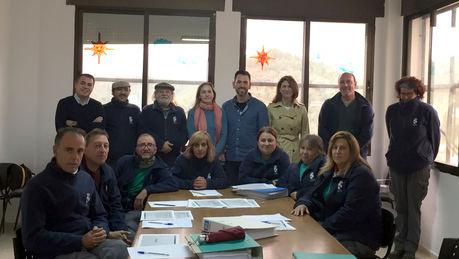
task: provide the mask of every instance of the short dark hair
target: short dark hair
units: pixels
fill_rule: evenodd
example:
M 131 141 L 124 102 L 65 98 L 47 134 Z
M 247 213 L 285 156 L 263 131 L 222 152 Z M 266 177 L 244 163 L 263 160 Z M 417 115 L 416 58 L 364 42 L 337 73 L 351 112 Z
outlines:
M 234 80 L 236 80 L 237 76 L 240 75 L 245 75 L 249 77 L 249 83 L 251 80 L 251 76 L 249 72 L 245 70 L 240 70 L 236 71 L 236 72 L 234 76 Z
M 395 83 L 395 90 L 397 94 L 397 97 L 400 98 L 400 88 L 403 87 L 411 89 L 413 89 L 415 94 L 420 98 L 422 99 L 426 90 L 426 86 L 422 83 L 423 82 L 415 77 L 410 76 L 412 77 L 405 76 L 407 77 L 403 77 Z
M 81 74 L 77 77 L 75 78 L 74 83 L 78 82 L 79 81 L 81 77 L 85 77 L 89 78 L 93 80 L 93 84 L 95 84 L 95 79 L 93 75 L 86 73 L 82 73 L 84 74 Z
M 63 127 L 58 130 L 54 140 L 54 145 L 58 146 L 63 136 L 68 133 L 71 133 L 76 135 L 80 135 L 84 138 L 86 134 L 87 133 L 83 130 L 79 128 L 69 127 Z
M 257 141 L 258 141 L 262 133 L 267 133 L 273 135 L 277 142 L 277 133 L 275 129 L 269 126 L 265 126 L 261 128 L 260 129 L 257 134 Z
M 323 141 L 321 137 L 317 135 L 309 134 L 307 134 L 303 136 L 302 137 L 299 141 L 299 145 L 300 147 L 306 143 L 308 143 L 308 146 L 312 147 L 314 149 L 322 156 L 323 156 L 327 153 L 325 153 Z
M 276 95 L 273 100 L 274 104 L 276 102 L 282 101 L 282 93 L 281 95 L 280 90 L 281 84 L 285 81 L 287 81 L 289 83 L 290 89 L 291 87 L 293 91 L 292 100 L 293 103 L 298 96 L 299 90 L 298 85 L 296 81 L 292 76 L 288 75 L 287 76 L 283 76 L 278 82 L 276 88 Z
M 142 132 L 144 133 L 139 134 L 136 140 L 136 144 L 138 140 L 140 137 L 146 136 L 149 136 L 155 140 L 156 143 L 156 140 L 153 135 L 147 132 Z
M 99 135 L 103 135 L 107 137 L 107 139 L 109 138 L 108 134 L 104 129 L 98 128 L 96 128 L 90 131 L 90 132 L 86 134 L 85 139 L 86 143 L 86 147 L 88 145 L 92 137 L 98 136 Z

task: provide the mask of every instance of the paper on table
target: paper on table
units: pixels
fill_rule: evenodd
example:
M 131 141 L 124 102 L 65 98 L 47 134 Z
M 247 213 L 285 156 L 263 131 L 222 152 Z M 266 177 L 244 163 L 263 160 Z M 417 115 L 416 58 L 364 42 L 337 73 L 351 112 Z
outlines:
M 247 208 L 260 207 L 257 202 L 253 199 L 235 198 L 230 198 L 228 199 L 220 199 L 221 202 L 228 208 Z
M 218 196 L 223 196 L 222 194 L 215 190 L 190 190 L 190 192 L 194 195 L 192 196 L 199 197 Z
M 281 220 L 290 221 L 292 220 L 288 218 L 284 216 L 283 216 L 279 213 L 275 214 L 271 214 L 259 215 L 242 215 L 242 217 L 245 217 L 260 221 L 272 221 Z
M 226 206 L 218 199 L 197 199 L 195 200 L 191 199 L 189 200 L 188 201 L 188 207 L 195 208 L 223 208 Z
M 251 190 L 268 189 L 273 189 L 277 187 L 271 184 L 261 183 L 254 183 L 252 184 L 248 184 L 238 185 L 232 186 L 233 189 L 246 190 Z
M 142 221 L 142 228 L 190 228 L 192 227 L 192 223 L 191 218 L 175 218 L 177 219 L 162 220 L 158 221 L 158 220 L 151 221 L 147 220 Z
M 192 257 L 195 255 L 191 251 L 186 244 L 176 244 L 174 245 L 159 245 L 155 246 L 133 247 L 129 247 L 127 248 L 129 255 L 131 259 L 139 259 L 162 258 L 183 258 Z M 149 252 L 156 253 L 163 253 L 168 255 L 149 254 Z M 145 252 L 145 254 L 138 254 L 139 250 Z
M 154 211 L 142 211 L 140 220 L 142 221 L 147 220 L 151 221 L 158 220 L 162 220 L 167 221 L 172 219 L 183 218 L 188 218 L 192 220 L 193 220 L 193 215 L 192 217 L 191 211 L 183 211 L 163 210 L 156 210 Z
M 288 223 L 287 221 L 283 220 L 271 220 L 269 221 L 264 221 L 262 222 L 278 226 L 274 229 L 276 230 L 283 231 L 293 231 L 297 229 L 295 228 Z
M 157 207 L 186 207 L 188 203 L 188 201 L 186 200 L 182 200 L 178 201 L 158 201 L 148 202 L 149 206 L 154 208 Z
M 136 246 L 139 247 L 147 246 L 164 245 L 168 245 L 177 244 L 179 239 L 179 235 L 177 234 L 140 234 L 139 239 Z

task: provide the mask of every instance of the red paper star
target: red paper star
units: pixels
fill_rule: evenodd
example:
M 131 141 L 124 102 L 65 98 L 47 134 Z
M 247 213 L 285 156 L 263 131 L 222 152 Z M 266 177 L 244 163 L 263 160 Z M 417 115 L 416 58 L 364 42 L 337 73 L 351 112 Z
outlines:
M 104 51 L 107 50 L 115 50 L 112 48 L 107 48 L 106 45 L 108 42 L 109 41 L 102 42 L 101 39 L 101 33 L 98 33 L 98 42 L 92 41 L 90 42 L 94 45 L 93 46 L 92 48 L 85 48 L 85 50 L 91 50 L 93 51 L 93 55 L 91 56 L 97 55 L 98 57 L 98 64 L 100 64 L 100 58 L 102 54 L 106 55 L 108 54 Z
M 269 52 L 265 52 L 264 47 L 264 45 L 263 44 L 261 52 L 257 51 L 257 56 L 252 56 L 249 58 L 253 58 L 257 59 L 257 60 L 256 64 L 260 63 L 261 65 L 262 71 L 264 68 L 264 66 L 265 62 L 268 66 L 269 65 L 268 61 L 270 60 L 274 60 L 276 58 L 268 56 L 268 55 L 272 50 L 267 51 Z

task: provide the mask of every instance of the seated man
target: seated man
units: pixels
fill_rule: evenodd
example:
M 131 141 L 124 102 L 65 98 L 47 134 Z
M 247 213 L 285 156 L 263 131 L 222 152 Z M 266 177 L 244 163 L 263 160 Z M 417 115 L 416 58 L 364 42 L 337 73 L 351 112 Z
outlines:
M 121 205 L 121 198 L 115 175 L 113 170 L 106 162 L 108 156 L 109 148 L 108 134 L 104 129 L 95 128 L 86 135 L 86 146 L 83 161 L 80 168 L 91 175 L 96 185 L 96 189 L 101 199 L 103 205 L 108 215 L 107 216 L 110 231 L 108 236 L 112 239 L 121 239 L 127 244 L 132 243 L 128 239 L 129 232 L 124 220 L 124 212 Z M 129 238 L 132 238 L 135 233 Z
M 25 187 L 21 200 L 22 216 L 22 229 L 23 241 L 25 248 L 38 255 L 38 258 L 127 258 L 128 254 L 125 244 L 121 240 L 105 239 L 109 230 L 105 211 L 96 190 L 94 183 L 89 174 L 78 169 L 80 165 L 85 148 L 84 131 L 77 128 L 61 128 L 57 133 L 53 148 L 54 157 L 48 165 L 45 170 L 30 180 Z
M 160 157 L 156 155 L 157 149 L 155 140 L 150 134 L 146 133 L 139 136 L 136 143 L 136 154 L 132 155 L 126 155 L 120 158 L 116 163 L 115 170 L 121 195 L 122 206 L 127 212 L 125 217 L 127 226 L 131 232 L 136 232 L 141 213 L 144 207 L 148 194 L 153 193 L 177 191 L 172 177 L 167 166 Z

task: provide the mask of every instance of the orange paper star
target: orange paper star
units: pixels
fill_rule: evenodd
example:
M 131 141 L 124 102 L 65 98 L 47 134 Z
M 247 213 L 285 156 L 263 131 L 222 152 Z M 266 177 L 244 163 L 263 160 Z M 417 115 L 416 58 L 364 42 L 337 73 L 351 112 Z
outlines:
M 106 55 L 108 54 L 104 51 L 107 50 L 115 50 L 112 48 L 107 48 L 106 45 L 108 42 L 109 41 L 102 42 L 101 39 L 101 35 L 102 34 L 98 33 L 98 40 L 97 42 L 93 41 L 90 42 L 94 45 L 93 46 L 92 48 L 85 48 L 85 50 L 91 50 L 93 51 L 93 55 L 91 56 L 97 55 L 98 57 L 98 64 L 100 64 L 100 58 L 102 54 Z
M 257 51 L 257 56 L 251 56 L 250 58 L 258 59 L 257 60 L 256 64 L 260 63 L 261 65 L 262 71 L 264 68 L 264 66 L 265 62 L 268 66 L 269 65 L 268 61 L 270 60 L 274 60 L 276 58 L 268 56 L 268 55 L 272 50 L 267 51 L 269 52 L 265 52 L 264 47 L 264 45 L 263 44 L 261 52 Z

